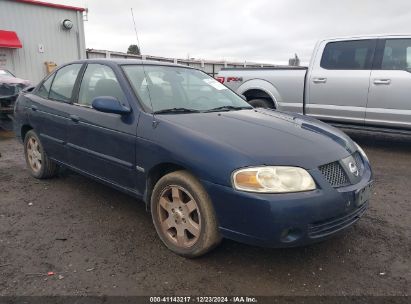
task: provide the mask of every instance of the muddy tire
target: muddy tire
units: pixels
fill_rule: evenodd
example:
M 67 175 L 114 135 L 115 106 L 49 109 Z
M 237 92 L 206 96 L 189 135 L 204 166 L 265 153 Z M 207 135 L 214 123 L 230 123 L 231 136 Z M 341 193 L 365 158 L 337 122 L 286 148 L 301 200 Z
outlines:
M 272 103 L 269 100 L 265 99 L 253 99 L 247 102 L 249 103 L 249 104 L 256 108 L 274 108 Z
M 212 203 L 205 189 L 195 177 L 186 171 L 177 171 L 166 175 L 161 178 L 154 187 L 151 199 L 151 209 L 153 222 L 159 236 L 165 245 L 172 251 L 179 255 L 190 258 L 198 257 L 208 252 L 220 243 L 221 237 L 218 229 L 218 225 Z
M 24 150 L 26 162 L 31 175 L 36 178 L 41 179 L 51 178 L 57 174 L 58 168 L 55 162 L 50 159 L 49 158 L 44 150 L 41 142 L 39 138 L 33 130 L 29 130 L 25 136 L 24 141 Z

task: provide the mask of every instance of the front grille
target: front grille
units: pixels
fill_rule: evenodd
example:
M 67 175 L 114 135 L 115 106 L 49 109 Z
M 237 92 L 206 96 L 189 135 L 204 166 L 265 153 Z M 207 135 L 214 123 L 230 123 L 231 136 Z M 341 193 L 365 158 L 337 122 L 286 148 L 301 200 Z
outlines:
M 350 184 L 350 182 L 344 170 L 338 161 L 320 166 L 319 169 L 326 179 L 331 185 L 331 186 L 336 188 L 346 186 Z
M 309 237 L 313 238 L 317 238 L 324 237 L 331 234 L 335 233 L 351 225 L 361 218 L 364 213 L 368 207 L 368 203 L 364 203 L 363 205 L 355 210 L 351 213 L 340 217 L 334 218 L 319 222 L 314 223 L 310 225 L 308 233 Z

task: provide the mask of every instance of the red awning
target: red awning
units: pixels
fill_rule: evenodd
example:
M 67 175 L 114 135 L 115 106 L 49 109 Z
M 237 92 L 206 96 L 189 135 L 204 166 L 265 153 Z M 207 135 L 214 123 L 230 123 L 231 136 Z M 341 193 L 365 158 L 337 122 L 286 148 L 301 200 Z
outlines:
M 0 48 L 22 48 L 22 45 L 16 33 L 17 32 L 0 30 Z

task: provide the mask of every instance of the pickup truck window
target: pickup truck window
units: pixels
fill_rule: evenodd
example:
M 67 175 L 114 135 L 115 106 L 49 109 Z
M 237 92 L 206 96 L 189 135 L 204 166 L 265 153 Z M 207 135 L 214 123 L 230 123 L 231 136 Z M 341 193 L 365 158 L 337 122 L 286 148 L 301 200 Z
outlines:
M 402 70 L 411 71 L 411 39 L 387 39 L 385 43 L 384 51 L 381 66 L 381 70 Z
M 355 40 L 349 41 L 328 42 L 324 49 L 320 65 L 323 69 L 340 70 L 366 70 L 371 69 L 372 59 L 375 47 L 375 40 Z

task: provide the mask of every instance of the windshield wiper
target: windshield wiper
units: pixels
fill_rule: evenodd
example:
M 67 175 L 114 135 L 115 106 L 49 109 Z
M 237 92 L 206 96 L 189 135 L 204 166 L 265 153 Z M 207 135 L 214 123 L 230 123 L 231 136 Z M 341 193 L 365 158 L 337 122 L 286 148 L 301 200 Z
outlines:
M 154 112 L 154 114 L 159 114 L 176 113 L 199 113 L 200 111 L 198 110 L 186 108 L 181 107 L 179 108 L 172 108 L 159 110 Z
M 222 106 L 210 109 L 204 112 L 210 112 L 227 111 L 236 110 L 249 109 L 253 109 L 253 107 L 243 106 L 236 106 L 224 105 L 226 106 Z

